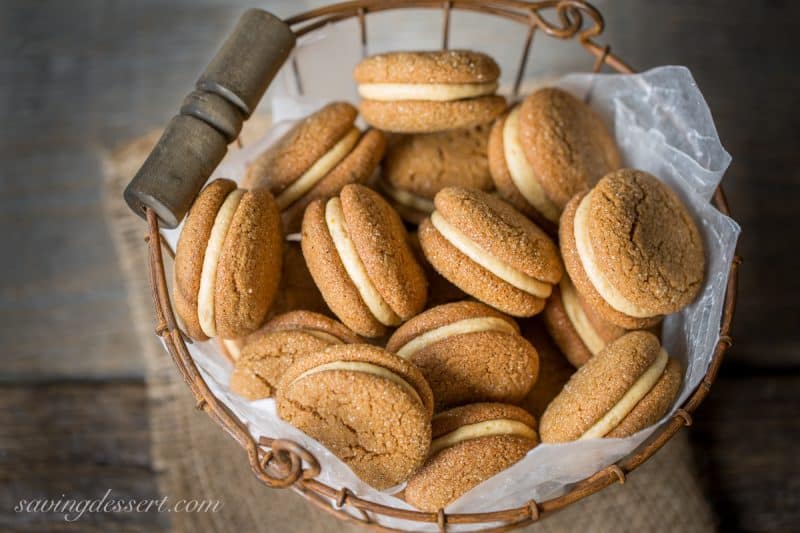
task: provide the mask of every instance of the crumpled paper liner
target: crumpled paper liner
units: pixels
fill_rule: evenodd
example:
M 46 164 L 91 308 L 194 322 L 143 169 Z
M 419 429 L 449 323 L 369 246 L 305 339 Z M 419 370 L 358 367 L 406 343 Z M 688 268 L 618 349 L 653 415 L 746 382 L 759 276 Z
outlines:
M 710 199 L 731 160 L 719 141 L 708 107 L 687 68 L 666 66 L 635 75 L 573 74 L 553 81 L 552 85 L 560 87 L 585 100 L 600 113 L 614 133 L 626 165 L 650 172 L 672 187 L 684 201 L 697 220 L 706 247 L 707 271 L 703 290 L 695 302 L 680 312 L 664 319 L 663 344 L 670 354 L 682 360 L 686 369 L 685 379 L 676 406 L 682 404 L 699 383 L 707 369 L 718 338 L 727 278 L 740 229 L 737 223 L 710 205 Z M 447 512 L 483 512 L 522 506 L 532 499 L 542 501 L 564 493 L 571 484 L 589 476 L 629 454 L 650 436 L 661 422 L 626 439 L 597 439 L 561 444 L 542 444 L 531 450 L 523 460 L 478 486 L 448 506 Z M 377 491 L 359 480 L 348 467 L 320 444 L 279 419 L 272 399 L 249 402 L 232 393 L 228 387 L 231 365 L 218 351 L 213 340 L 189 345 L 189 351 L 211 390 L 249 429 L 254 438 L 265 436 L 296 441 L 317 457 L 322 467 L 318 480 L 336 488 L 346 487 L 360 497 L 399 508 L 412 509 L 388 491 Z M 240 181 L 247 162 L 276 140 L 291 126 L 291 122 L 317 108 L 322 102 L 283 97 L 274 99 L 272 111 L 276 124 L 263 138 L 231 157 L 216 170 L 212 178 L 224 177 Z M 435 525 L 373 516 L 382 525 L 418 530 L 437 530 Z M 168 243 L 175 248 L 180 228 L 163 232 Z

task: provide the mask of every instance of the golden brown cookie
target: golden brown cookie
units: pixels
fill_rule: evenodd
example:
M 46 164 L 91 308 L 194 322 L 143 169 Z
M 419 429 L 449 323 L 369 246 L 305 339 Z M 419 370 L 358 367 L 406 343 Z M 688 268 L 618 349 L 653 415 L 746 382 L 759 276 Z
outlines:
M 563 258 L 570 277 L 584 300 L 606 320 L 626 329 L 646 328 L 656 324 L 663 315 L 678 311 L 694 300 L 702 286 L 705 268 L 704 246 L 698 228 L 688 211 L 674 192 L 652 175 L 632 169 L 623 169 L 605 176 L 592 191 L 578 194 L 567 206 L 562 216 L 559 234 Z
M 573 375 L 557 397 L 550 403 L 540 421 L 540 434 L 543 442 L 563 442 L 581 439 L 609 437 L 625 437 L 643 429 L 665 415 L 676 398 L 682 379 L 681 367 L 679 361 L 670 358 L 659 342 L 657 337 L 650 332 L 637 331 L 626 334 L 610 344 L 598 354 L 590 359 Z
M 517 404 L 527 395 L 537 378 L 539 370 L 538 355 L 534 347 L 519 335 L 519 328 L 513 319 L 479 302 L 464 301 L 434 307 L 415 317 L 398 328 L 387 343 L 386 349 L 411 362 L 421 370 L 433 392 L 436 410 L 463 404 L 485 401 L 498 401 Z
M 244 339 L 240 357 L 236 360 L 230 380 L 230 387 L 232 391 L 249 400 L 256 400 L 272 396 L 277 385 L 284 372 L 296 361 L 307 354 L 319 352 L 331 345 L 363 342 L 351 330 L 339 322 L 320 314 L 307 311 L 292 311 L 275 317 L 258 330 Z
M 506 469 L 523 458 L 539 442 L 534 418 L 524 410 L 515 406 L 497 403 L 478 403 L 454 408 L 436 415 L 433 420 L 432 440 L 430 454 L 423 467 L 409 479 L 405 491 L 405 500 L 413 506 L 425 511 L 436 511 L 444 508 L 450 503 L 480 483 Z
M 574 373 L 575 369 L 558 349 L 549 335 L 540 317 L 535 317 L 530 319 L 526 319 L 520 324 L 522 336 L 534 346 L 539 355 L 539 376 L 533 388 L 520 405 L 534 415 L 537 419 L 541 417 L 547 406 L 559 393 L 570 377 Z
M 555 244 L 540 228 L 504 201 L 481 191 L 456 187 L 441 189 L 434 200 L 436 210 L 419 227 L 419 237 L 425 256 L 438 272 L 465 292 L 479 300 L 513 316 L 531 316 L 541 311 L 553 285 L 560 280 L 563 269 Z
M 425 276 L 428 282 L 428 296 L 426 305 L 428 308 L 465 299 L 467 296 L 463 291 L 454 285 L 436 271 L 425 257 L 420 244 L 417 232 L 409 232 L 409 242 L 416 257 L 420 264 L 423 268 Z
M 369 130 L 362 134 L 354 124 L 357 112 L 353 106 L 345 102 L 335 102 L 325 106 L 299 122 L 277 142 L 249 163 L 243 183 L 244 188 L 268 188 L 274 195 L 281 210 L 284 228 L 287 233 L 298 231 L 305 207 L 315 199 L 326 199 L 338 193 L 345 184 L 367 182 L 376 170 L 385 150 L 385 140 L 381 131 Z
M 270 193 L 264 189 L 251 191 L 239 190 L 231 180 L 219 179 L 209 184 L 200 194 L 189 212 L 178 242 L 175 260 L 175 283 L 174 294 L 175 306 L 191 338 L 202 340 L 217 336 L 231 339 L 241 337 L 257 329 L 263 322 L 275 297 L 280 277 L 282 260 L 282 241 L 278 208 Z
M 405 135 L 395 135 L 391 137 L 382 168 L 382 178 L 379 188 L 406 221 L 417 224 L 433 210 L 433 197 L 442 188 L 455 185 L 489 191 L 494 187 L 488 167 L 486 152 L 490 127 L 486 123 L 474 127 L 427 134 Z
M 422 133 L 469 127 L 494 120 L 505 108 L 505 99 L 495 94 L 500 73 L 498 65 L 486 54 L 463 50 L 444 50 L 424 52 L 394 52 L 368 57 L 356 66 L 354 74 L 362 100 L 360 108 L 361 114 L 370 125 L 383 130 L 401 133 Z
M 520 104 L 518 131 L 520 144 L 532 171 L 532 175 L 551 202 L 561 209 L 578 192 L 592 185 L 603 176 L 621 167 L 621 159 L 613 137 L 599 115 L 586 104 L 564 91 L 556 88 L 543 88 L 530 95 Z
M 427 292 L 427 284 L 422 267 L 415 258 L 408 242 L 408 236 L 399 216 L 379 194 L 362 185 L 347 185 L 339 195 L 326 201 L 318 200 L 311 203 L 305 213 L 302 226 L 302 250 L 310 272 L 329 307 L 340 320 L 357 333 L 366 337 L 377 337 L 384 334 L 387 326 L 396 326 L 414 316 L 424 308 Z
M 572 365 L 578 368 L 594 355 L 598 353 L 609 343 L 623 335 L 627 330 L 605 320 L 595 311 L 584 303 L 568 276 L 564 276 L 559 285 L 548 300 L 543 315 L 544 322 L 550 335 Z
M 430 442 L 433 405 L 432 394 L 423 376 L 413 365 L 377 347 L 361 344 L 328 346 L 324 351 L 301 358 L 285 372 L 277 390 L 277 409 L 280 417 L 323 444 L 350 467 L 362 480 L 378 489 L 391 487 L 407 479 L 424 461 Z

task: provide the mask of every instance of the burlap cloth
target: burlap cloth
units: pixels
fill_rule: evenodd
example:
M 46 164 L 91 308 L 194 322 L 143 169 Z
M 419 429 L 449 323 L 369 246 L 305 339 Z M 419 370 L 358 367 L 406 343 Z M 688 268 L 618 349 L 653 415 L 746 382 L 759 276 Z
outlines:
M 145 364 L 148 395 L 152 461 L 157 474 L 160 493 L 171 498 L 223 500 L 223 507 L 217 513 L 172 513 L 168 519 L 173 530 L 180 531 L 229 532 L 252 531 L 305 531 L 311 532 L 365 530 L 359 526 L 341 522 L 309 504 L 292 491 L 267 489 L 252 475 L 244 453 L 207 415 L 195 409 L 193 397 L 154 334 L 154 320 L 147 279 L 144 222 L 130 213 L 122 198 L 122 191 L 158 138 L 158 131 L 131 142 L 109 154 L 105 161 L 105 211 L 122 273 L 126 281 L 133 326 L 141 340 L 141 354 Z M 537 532 L 607 531 L 693 532 L 713 530 L 715 520 L 698 482 L 686 433 L 682 431 L 650 460 L 629 476 L 625 484 L 613 486 L 527 528 Z M 265 120 L 251 120 L 242 136 L 246 140 L 265 128 Z

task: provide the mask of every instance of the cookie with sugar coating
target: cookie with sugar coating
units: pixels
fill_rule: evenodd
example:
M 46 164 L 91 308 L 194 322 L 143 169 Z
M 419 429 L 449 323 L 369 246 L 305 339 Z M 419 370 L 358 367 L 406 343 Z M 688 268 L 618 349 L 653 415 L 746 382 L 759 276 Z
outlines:
M 295 362 L 306 355 L 320 351 L 331 345 L 363 342 L 358 336 L 338 321 L 314 312 L 299 310 L 278 315 L 265 324 L 262 328 L 243 339 L 241 354 L 236 360 L 230 379 L 230 387 L 232 391 L 249 400 L 255 400 L 273 396 L 277 384 L 285 371 Z
M 301 358 L 285 372 L 278 386 L 276 401 L 279 416 L 324 445 L 348 465 L 359 478 L 378 489 L 389 488 L 405 480 L 422 465 L 430 444 L 433 404 L 432 393 L 421 373 L 411 364 L 377 347 L 363 344 L 331 346 L 320 352 Z
M 705 255 L 703 241 L 696 223 L 683 203 L 669 187 L 647 172 L 631 169 L 622 169 L 604 176 L 593 189 L 578 194 L 570 201 L 562 215 L 559 231 L 561 250 L 568 274 L 582 298 L 604 319 L 626 329 L 643 329 L 657 324 L 664 315 L 678 311 L 692 302 L 701 290 L 705 273 Z
M 450 187 L 440 190 L 434 199 L 435 211 L 420 224 L 418 235 L 426 258 L 439 273 L 469 295 L 505 313 L 518 317 L 531 316 L 541 312 L 554 284 L 558 283 L 563 273 L 563 267 L 555 244 L 549 236 L 531 221 L 503 200 L 478 190 L 455 187 Z
M 520 402 L 528 393 L 538 377 L 539 359 L 535 348 L 519 334 L 519 328 L 513 319 L 479 302 L 463 301 L 434 307 L 415 317 L 396 330 L 386 345 L 387 350 L 415 364 L 422 372 L 433 391 L 436 410 L 463 404 L 485 401 Z
M 406 230 L 399 216 L 379 194 L 364 186 L 352 184 L 343 188 L 340 195 L 324 201 L 320 200 L 311 203 L 305 213 L 302 228 L 302 250 L 311 275 L 329 307 L 340 320 L 358 334 L 367 337 L 380 337 L 391 326 L 397 326 L 423 310 L 427 294 L 427 282 L 422 268 L 410 247 Z
M 408 481 L 404 495 L 406 501 L 421 510 L 434 511 L 441 509 L 480 483 L 506 469 L 523 458 L 539 442 L 535 419 L 523 409 L 512 405 L 496 403 L 477 403 L 454 408 L 436 415 L 432 423 L 432 441 L 429 455 L 423 466 Z
M 496 95 L 500 70 L 496 62 L 485 54 L 466 50 L 438 50 L 440 51 L 395 52 L 373 55 L 361 61 L 354 70 L 354 77 L 362 100 L 360 106 L 361 114 L 369 124 L 382 130 L 400 133 L 422 133 L 469 127 L 491 121 L 505 109 L 505 98 Z
M 243 182 L 243 187 L 251 189 L 265 187 L 273 193 L 281 210 L 284 229 L 287 233 L 298 232 L 304 211 L 308 204 L 317 199 L 326 199 L 336 194 L 348 183 L 365 183 L 372 177 L 384 153 L 386 144 L 383 133 L 372 129 L 362 133 L 354 124 L 358 111 L 347 102 L 332 102 L 300 121 L 273 145 L 249 162 Z
M 249 191 L 237 188 L 235 182 L 219 178 L 207 185 L 196 199 L 186 219 L 176 248 L 173 298 L 176 310 L 190 337 L 199 341 L 218 336 L 233 339 L 247 335 L 262 325 L 275 298 L 281 274 L 282 256 L 282 238 L 278 208 L 271 194 L 265 189 Z
M 626 334 L 610 344 L 580 368 L 570 379 L 561 392 L 548 406 L 540 420 L 540 431 L 542 442 L 562 442 L 591 438 L 615 437 L 620 438 L 632 435 L 659 420 L 671 407 L 679 391 L 683 376 L 680 363 L 669 355 L 661 346 L 656 336 L 646 331 L 635 331 Z

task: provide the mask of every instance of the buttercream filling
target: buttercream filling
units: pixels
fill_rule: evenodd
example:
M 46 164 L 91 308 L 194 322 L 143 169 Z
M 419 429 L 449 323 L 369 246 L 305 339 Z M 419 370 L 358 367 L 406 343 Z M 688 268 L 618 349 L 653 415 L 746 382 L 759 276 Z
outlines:
M 497 419 L 466 425 L 460 427 L 455 430 L 433 440 L 430 447 L 429 456 L 432 456 L 444 449 L 466 441 L 484 437 L 504 435 L 518 436 L 530 439 L 536 441 L 538 438 L 536 431 L 529 426 L 520 421 L 509 419 Z
M 581 436 L 579 440 L 603 437 L 613 430 L 653 388 L 660 378 L 668 362 L 668 354 L 662 347 L 654 362 L 612 408 Z
M 396 188 L 387 181 L 383 180 L 379 182 L 380 187 L 385 193 L 399 204 L 421 211 L 428 213 L 432 212 L 435 208 L 432 200 L 405 190 Z
M 381 323 L 387 326 L 397 325 L 402 322 L 400 318 L 391 308 L 380 294 L 368 275 L 366 269 L 357 252 L 355 246 L 350 238 L 345 225 L 344 217 L 339 198 L 334 197 L 327 202 L 325 212 L 325 220 L 336 250 L 348 275 L 353 282 L 360 296 L 374 317 Z
M 594 191 L 590 191 L 579 203 L 574 220 L 574 234 L 578 256 L 588 278 L 596 290 L 611 307 L 620 312 L 636 318 L 647 318 L 655 315 L 624 297 L 619 290 L 610 283 L 597 266 L 597 262 L 589 235 L 589 206 Z
M 592 355 L 596 355 L 604 348 L 606 344 L 594 328 L 587 316 L 572 282 L 565 275 L 560 284 L 561 294 L 561 298 L 567 317 L 583 343 Z
M 235 361 L 239 359 L 241 355 L 241 351 L 243 344 L 243 339 L 226 339 L 222 338 L 221 341 L 225 349 L 228 353 L 231 358 Z
M 402 358 L 407 359 L 427 346 L 439 341 L 453 336 L 485 331 L 492 331 L 515 334 L 516 332 L 512 325 L 507 321 L 497 317 L 476 317 L 461 320 L 430 330 L 414 338 L 397 350 L 396 355 Z
M 340 162 L 346 157 L 357 143 L 361 133 L 358 128 L 354 127 L 327 152 L 319 159 L 302 175 L 277 196 L 276 201 L 280 209 L 284 209 L 301 197 L 312 188 L 321 180 Z
M 245 191 L 241 189 L 237 189 L 228 194 L 215 217 L 208 242 L 205 250 L 198 293 L 198 318 L 203 333 L 209 337 L 216 337 L 215 310 L 215 288 L 217 272 L 217 267 L 226 236 L 237 208 Z
M 367 83 L 358 85 L 358 91 L 361 97 L 366 99 L 380 101 L 413 100 L 442 101 L 450 101 L 494 94 L 498 86 L 498 82 L 494 82 L 454 84 L 438 84 Z
M 397 384 L 410 393 L 422 404 L 422 400 L 416 389 L 407 381 L 397 374 L 386 368 L 372 363 L 349 361 L 337 361 L 315 367 L 302 373 L 291 382 L 293 384 L 309 376 L 322 372 L 339 370 L 343 371 L 358 372 L 372 375 L 383 378 Z
M 550 284 L 540 281 L 518 270 L 488 253 L 470 239 L 454 226 L 445 220 L 437 210 L 431 214 L 431 223 L 447 241 L 470 259 L 502 280 L 525 292 L 540 298 L 546 298 L 550 296 L 553 288 Z
M 558 206 L 549 199 L 535 175 L 534 171 L 523 151 L 522 147 L 519 141 L 519 106 L 515 106 L 507 117 L 502 131 L 504 156 L 513 183 L 527 201 L 548 220 L 556 223 L 559 219 L 561 211 Z

